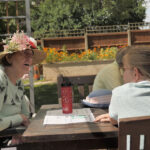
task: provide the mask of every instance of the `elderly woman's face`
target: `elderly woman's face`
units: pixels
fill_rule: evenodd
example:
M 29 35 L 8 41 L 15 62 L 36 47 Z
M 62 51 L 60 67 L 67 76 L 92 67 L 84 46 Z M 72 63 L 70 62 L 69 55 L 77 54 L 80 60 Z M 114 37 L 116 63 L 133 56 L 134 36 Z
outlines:
M 11 60 L 9 60 L 12 65 L 12 66 L 14 69 L 16 71 L 22 74 L 27 74 L 29 71 L 30 67 L 32 64 L 32 58 L 34 54 L 32 50 L 28 49 L 30 50 L 26 50 L 14 53 L 10 59 Z

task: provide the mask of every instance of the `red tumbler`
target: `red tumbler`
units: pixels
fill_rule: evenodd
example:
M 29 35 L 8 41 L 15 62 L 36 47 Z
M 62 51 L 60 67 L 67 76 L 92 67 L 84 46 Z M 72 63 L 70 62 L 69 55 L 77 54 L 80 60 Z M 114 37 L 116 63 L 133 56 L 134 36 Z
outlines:
M 61 89 L 61 95 L 62 109 L 63 113 L 67 114 L 72 113 L 72 89 L 71 85 L 67 84 L 62 84 Z

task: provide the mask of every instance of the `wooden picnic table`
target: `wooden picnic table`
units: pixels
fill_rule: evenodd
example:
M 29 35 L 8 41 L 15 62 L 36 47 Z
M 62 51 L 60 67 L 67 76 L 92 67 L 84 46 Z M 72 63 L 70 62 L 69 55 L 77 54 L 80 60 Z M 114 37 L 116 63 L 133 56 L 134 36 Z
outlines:
M 52 105 L 43 105 L 40 109 L 35 118 L 34 118 L 29 126 L 22 136 L 23 140 L 24 143 L 19 147 L 19 149 L 24 150 L 36 149 L 37 150 L 50 150 L 48 149 L 54 150 L 52 149 L 57 150 L 61 149 L 66 150 L 90 149 L 101 148 L 116 148 L 118 145 L 118 128 L 109 123 L 94 123 L 96 122 L 88 123 L 77 123 L 73 124 L 53 125 L 48 125 L 44 126 L 43 123 L 44 118 L 46 114 L 46 111 L 50 110 L 61 109 L 61 108 L 59 104 L 54 104 Z M 91 108 L 91 110 L 95 116 L 106 113 L 108 111 L 106 110 L 94 108 Z M 79 108 L 82 106 L 79 104 L 74 104 L 73 108 Z

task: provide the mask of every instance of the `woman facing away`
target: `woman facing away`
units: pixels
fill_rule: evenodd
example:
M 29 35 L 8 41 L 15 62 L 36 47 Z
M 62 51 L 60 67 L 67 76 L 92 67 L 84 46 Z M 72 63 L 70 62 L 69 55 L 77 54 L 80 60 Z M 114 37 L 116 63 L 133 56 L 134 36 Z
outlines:
M 29 123 L 29 106 L 27 103 L 26 97 L 24 94 L 24 87 L 20 79 L 22 78 L 24 74 L 28 74 L 30 69 L 30 66 L 40 63 L 46 57 L 44 52 L 37 49 L 37 45 L 35 40 L 34 39 L 29 37 L 22 32 L 20 33 L 18 32 L 14 34 L 12 38 L 8 40 L 7 38 L 6 43 L 6 45 L 4 45 L 4 51 L 0 53 L 0 131 L 1 131 L 7 128 L 16 126 L 21 125 L 23 125 L 27 127 Z
M 119 120 L 120 118 L 124 118 L 142 116 L 149 116 L 150 114 L 150 47 L 146 46 L 130 46 L 125 48 L 126 52 L 126 53 L 123 57 L 123 64 L 122 68 L 123 72 L 123 79 L 125 84 L 114 89 L 112 93 L 112 96 L 109 108 L 109 112 L 108 114 L 104 114 L 96 117 L 95 121 L 98 122 L 102 122 L 109 121 L 113 124 L 119 124 Z
M 119 49 L 116 54 L 116 60 L 112 63 L 107 65 L 101 70 L 100 71 L 97 75 L 94 81 L 93 90 L 86 98 L 86 100 L 83 100 L 82 103 L 91 107 L 104 108 L 108 108 L 108 106 L 109 106 L 112 94 L 112 90 L 116 87 L 121 86 L 123 83 L 123 77 L 121 73 L 122 73 L 122 61 L 123 57 L 126 53 L 126 50 L 122 48 L 123 49 Z
M 121 71 L 120 73 L 120 68 L 122 65 L 122 59 L 123 57 L 125 52 L 124 49 L 119 49 L 116 54 L 115 61 L 109 64 L 108 64 L 99 71 L 94 80 L 93 89 L 93 91 L 104 89 L 110 90 L 111 91 L 115 88 L 119 86 L 123 85 L 123 81 Z

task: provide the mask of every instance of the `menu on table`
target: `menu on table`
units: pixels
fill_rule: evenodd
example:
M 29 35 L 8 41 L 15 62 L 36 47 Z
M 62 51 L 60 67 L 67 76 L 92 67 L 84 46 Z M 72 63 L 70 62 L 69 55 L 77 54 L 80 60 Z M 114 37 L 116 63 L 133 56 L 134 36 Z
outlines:
M 76 123 L 89 122 L 93 122 L 95 119 L 93 114 L 90 109 L 91 108 L 82 108 L 80 109 L 73 109 L 73 113 L 69 114 L 63 114 L 61 109 L 59 110 L 51 110 L 46 112 L 46 115 L 44 119 L 43 125 L 58 124 L 65 124 Z

